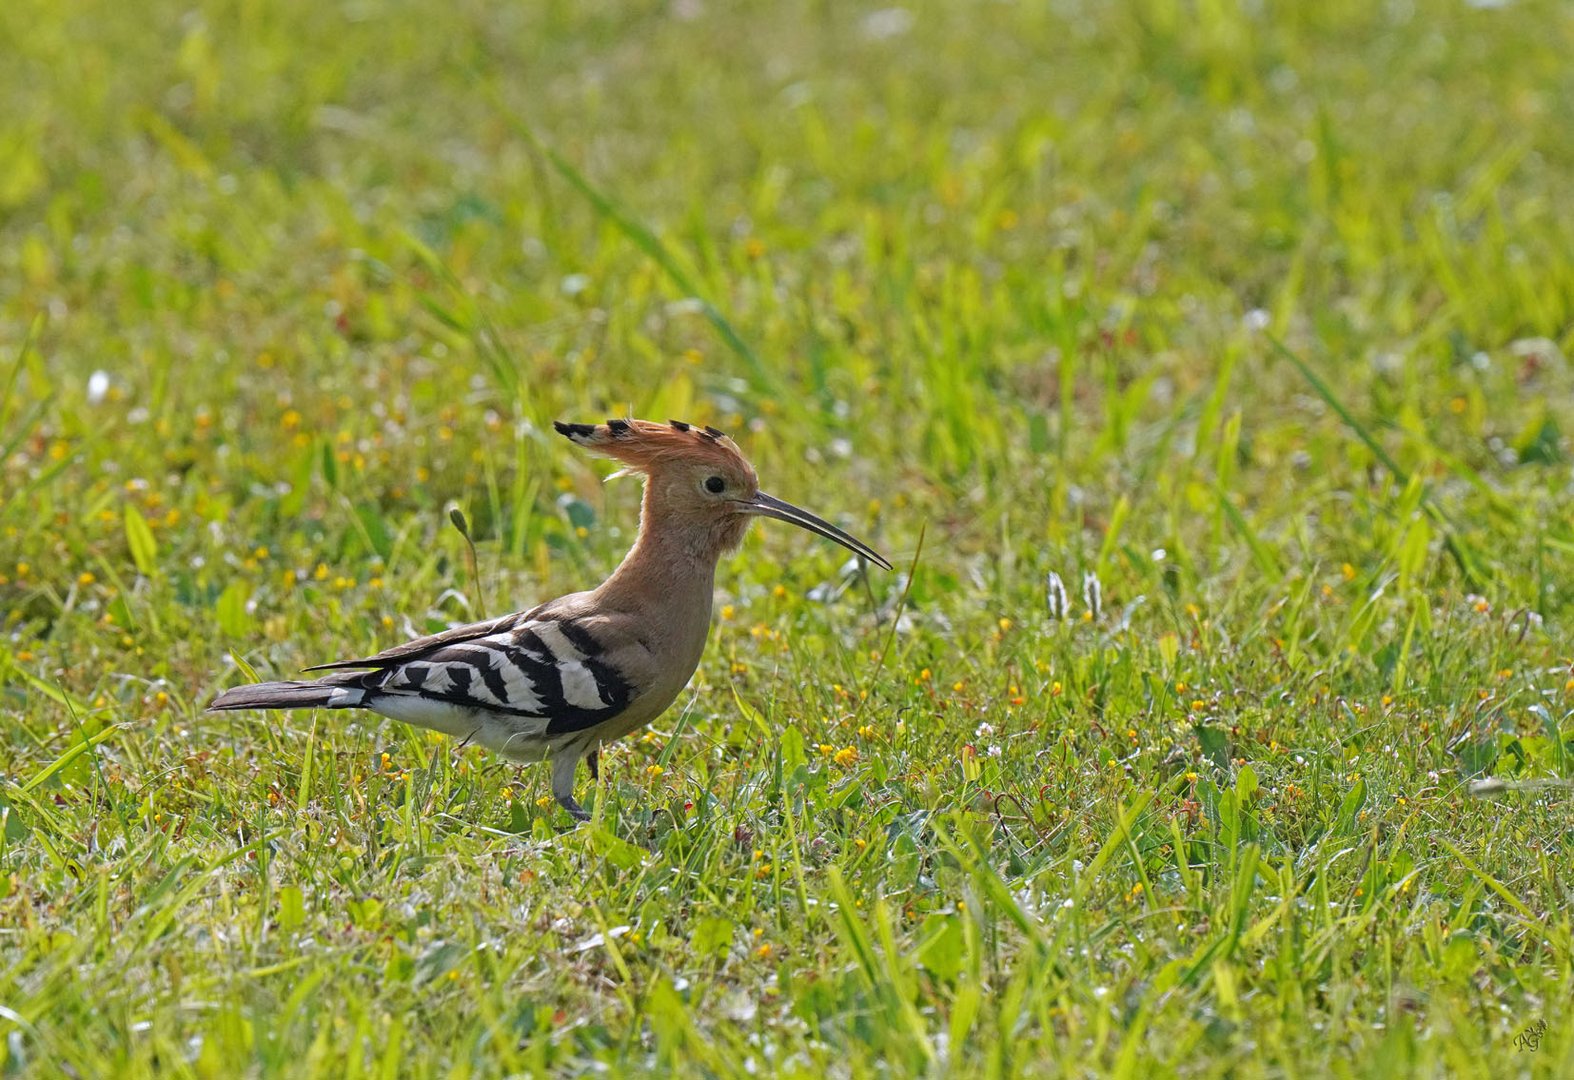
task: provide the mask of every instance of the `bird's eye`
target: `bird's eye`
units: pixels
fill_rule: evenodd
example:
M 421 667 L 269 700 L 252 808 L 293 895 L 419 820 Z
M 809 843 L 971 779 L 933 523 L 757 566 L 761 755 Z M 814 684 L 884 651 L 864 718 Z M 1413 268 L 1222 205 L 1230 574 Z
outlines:
M 719 476 L 713 475 L 704 480 L 704 486 L 707 491 L 714 494 L 718 494 L 724 491 L 726 486 L 725 480 Z

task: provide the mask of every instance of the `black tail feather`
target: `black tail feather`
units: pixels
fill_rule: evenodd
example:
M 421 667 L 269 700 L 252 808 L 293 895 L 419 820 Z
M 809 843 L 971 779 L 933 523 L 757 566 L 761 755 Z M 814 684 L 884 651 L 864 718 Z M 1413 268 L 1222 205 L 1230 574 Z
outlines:
M 209 705 L 207 711 L 225 711 L 245 709 L 349 708 L 361 706 L 368 692 L 358 687 L 350 687 L 326 681 L 283 681 L 245 685 L 231 688 L 220 693 Z

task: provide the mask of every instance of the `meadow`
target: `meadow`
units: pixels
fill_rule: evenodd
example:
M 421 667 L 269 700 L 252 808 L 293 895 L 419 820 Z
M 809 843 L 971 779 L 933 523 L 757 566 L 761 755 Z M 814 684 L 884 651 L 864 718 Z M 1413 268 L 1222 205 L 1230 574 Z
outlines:
M 579 3 L 9 0 L 0 6 L 0 869 L 0 1076 L 1355 1076 L 1574 1076 L 1574 445 L 1574 8 L 1553 2 L 1156 0 L 868 4 Z M 604 752 L 592 823 L 573 829 L 534 768 L 361 713 L 202 714 L 213 693 L 590 586 L 613 568 L 634 535 L 640 490 L 552 434 L 551 423 L 627 415 L 715 424 L 737 438 L 771 492 L 835 520 L 892 557 L 897 572 L 861 571 L 834 545 L 768 524 L 720 567 L 713 641 L 690 688 L 656 725 Z

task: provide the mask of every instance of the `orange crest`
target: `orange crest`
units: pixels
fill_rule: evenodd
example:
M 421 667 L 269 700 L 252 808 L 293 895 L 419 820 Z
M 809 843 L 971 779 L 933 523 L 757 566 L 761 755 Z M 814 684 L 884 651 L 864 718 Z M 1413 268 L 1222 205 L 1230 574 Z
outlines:
M 630 468 L 646 472 L 677 465 L 716 465 L 743 472 L 752 478 L 753 470 L 735 443 L 723 433 L 712 427 L 699 427 L 675 420 L 664 423 L 633 419 L 610 419 L 602 424 L 579 424 L 554 421 L 554 428 L 575 444 L 623 463 Z

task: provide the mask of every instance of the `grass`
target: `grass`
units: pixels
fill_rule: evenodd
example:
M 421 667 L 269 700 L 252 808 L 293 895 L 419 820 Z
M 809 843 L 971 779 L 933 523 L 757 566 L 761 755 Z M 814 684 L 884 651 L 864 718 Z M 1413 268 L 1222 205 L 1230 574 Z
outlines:
M 10 3 L 0 18 L 0 696 L 0 1073 L 7 1075 L 469 1075 L 646 1071 L 692 1075 L 1571 1075 L 1574 524 L 1569 517 L 1574 335 L 1574 17 L 1554 2 L 974 4 L 885 9 L 839 5 Z M 547 775 L 368 716 L 201 714 L 213 692 L 583 587 L 611 569 L 632 537 L 638 492 L 550 435 L 550 422 L 633 413 L 713 423 L 738 435 L 774 492 L 840 520 L 902 562 L 902 573 L 851 576 L 837 548 L 767 527 L 721 568 L 713 644 L 674 711 L 605 755 L 594 824 L 573 830 L 547 799 Z M 1045 579 L 1067 582 L 1068 618 L 1049 618 Z M 448 510 L 466 514 L 479 572 Z

